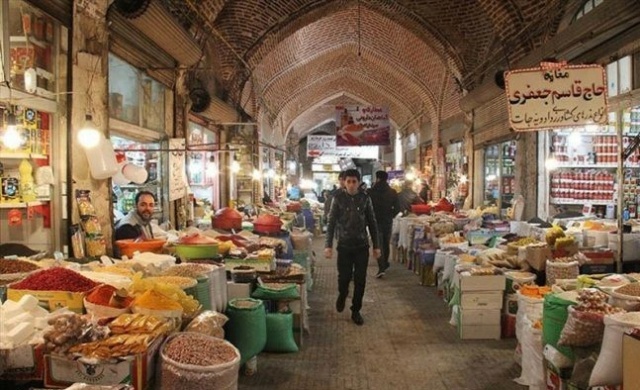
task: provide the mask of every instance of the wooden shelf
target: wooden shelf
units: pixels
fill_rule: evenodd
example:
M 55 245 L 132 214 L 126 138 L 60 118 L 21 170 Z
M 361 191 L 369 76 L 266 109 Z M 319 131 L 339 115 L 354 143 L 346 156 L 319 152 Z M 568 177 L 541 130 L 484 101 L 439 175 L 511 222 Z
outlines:
M 48 204 L 49 200 L 38 200 L 40 201 L 22 202 L 10 203 L 6 202 L 0 203 L 0 209 L 4 209 L 25 208 L 37 206 Z
M 550 202 L 551 204 L 560 205 L 582 205 L 586 204 L 597 205 L 617 205 L 616 201 L 591 200 L 563 200 L 565 201 L 551 199 Z
M 47 159 L 48 155 L 32 153 L 20 152 L 0 152 L 0 159 Z

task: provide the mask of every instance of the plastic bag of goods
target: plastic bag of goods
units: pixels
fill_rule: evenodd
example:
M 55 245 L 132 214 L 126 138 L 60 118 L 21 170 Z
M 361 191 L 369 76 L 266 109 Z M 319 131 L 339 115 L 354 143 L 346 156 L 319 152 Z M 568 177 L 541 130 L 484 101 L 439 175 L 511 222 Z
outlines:
M 557 279 L 576 279 L 579 275 L 579 262 L 577 261 L 561 262 L 563 261 L 553 261 L 547 260 L 546 265 L 546 283 L 551 286 L 555 284 Z
M 226 337 L 232 344 L 238 348 L 241 354 L 241 365 L 254 356 L 255 356 L 263 350 L 266 344 L 267 335 L 266 324 L 266 313 L 262 301 L 250 298 L 239 298 L 230 300 L 226 313 L 229 320 L 225 326 L 225 331 Z
M 185 332 L 194 332 L 204 334 L 213 337 L 224 339 L 225 334 L 224 331 L 224 326 L 229 319 L 224 314 L 209 310 L 205 310 L 193 319 L 184 329 Z
M 603 320 L 605 315 L 618 313 L 624 310 L 612 306 L 607 303 L 608 295 L 596 289 L 587 288 L 580 291 L 578 296 L 579 304 L 568 308 L 568 317 L 557 344 L 562 346 L 587 347 L 598 344 L 602 341 L 604 330 L 604 324 Z
M 184 332 L 172 335 L 164 343 L 161 350 L 160 379 L 159 389 L 164 390 L 173 390 L 177 389 L 184 390 L 217 389 L 223 390 L 230 389 L 238 389 L 238 376 L 240 360 L 240 352 L 230 343 L 221 339 L 193 332 Z
M 628 313 L 621 313 L 605 316 L 604 320 L 605 330 L 602 345 L 598 359 L 590 377 L 589 386 L 616 386 L 622 384 L 623 374 L 621 360 L 622 362 L 622 344 L 625 331 L 635 328 L 640 326 L 640 312 L 630 312 Z
M 558 341 L 568 318 L 568 307 L 577 303 L 577 293 L 573 292 L 567 292 L 556 294 L 547 294 L 544 299 L 543 310 L 543 340 L 545 344 L 549 344 L 558 350 L 570 359 L 574 359 L 574 353 L 572 349 L 567 347 L 559 346 Z
M 313 234 L 310 232 L 298 229 L 295 229 L 291 232 L 290 237 L 292 244 L 294 250 L 309 250 L 311 247 Z
M 527 386 L 531 389 L 545 389 L 543 361 L 543 350 L 542 337 L 540 329 L 535 328 L 529 319 L 525 318 L 522 325 L 523 329 L 520 341 L 522 353 L 522 372 L 520 377 L 514 380 L 516 383 Z

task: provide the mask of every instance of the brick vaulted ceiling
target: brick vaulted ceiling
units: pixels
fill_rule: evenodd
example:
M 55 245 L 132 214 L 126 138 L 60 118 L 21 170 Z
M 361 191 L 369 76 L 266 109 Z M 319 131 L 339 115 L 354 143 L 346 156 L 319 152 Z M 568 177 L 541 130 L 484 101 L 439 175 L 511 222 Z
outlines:
M 162 0 L 177 14 L 190 21 L 199 31 L 219 84 L 224 90 L 228 101 L 257 119 L 266 118 L 273 128 L 283 132 L 293 129 L 299 136 L 331 118 L 331 106 L 340 103 L 387 105 L 394 125 L 412 131 L 422 122 L 438 122 L 459 112 L 459 99 L 500 63 L 512 63 L 543 43 L 554 34 L 563 15 L 581 0 L 230 0 Z

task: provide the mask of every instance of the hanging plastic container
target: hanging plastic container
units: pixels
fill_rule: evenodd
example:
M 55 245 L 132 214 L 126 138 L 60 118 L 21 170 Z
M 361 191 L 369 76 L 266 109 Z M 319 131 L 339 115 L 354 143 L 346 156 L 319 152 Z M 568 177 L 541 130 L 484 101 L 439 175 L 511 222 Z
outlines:
M 97 146 L 92 148 L 86 148 L 85 152 L 89 165 L 90 172 L 92 177 L 99 180 L 107 179 L 118 173 L 119 165 L 117 162 L 113 146 L 110 140 L 103 138 L 102 137 Z

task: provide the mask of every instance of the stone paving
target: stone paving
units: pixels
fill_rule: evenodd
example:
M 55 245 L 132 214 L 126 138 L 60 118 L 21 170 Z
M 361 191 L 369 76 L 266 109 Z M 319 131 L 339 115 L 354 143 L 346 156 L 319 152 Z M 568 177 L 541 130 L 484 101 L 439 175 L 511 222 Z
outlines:
M 309 297 L 309 313 L 310 333 L 305 335 L 303 348 L 297 353 L 283 354 L 263 353 L 258 356 L 258 372 L 252 376 L 240 375 L 239 389 L 289 389 L 293 390 L 332 389 L 427 389 L 432 390 L 447 389 L 490 390 L 525 389 L 511 380 L 519 376 L 520 368 L 514 361 L 515 339 L 493 340 L 459 340 L 454 326 L 449 325 L 450 313 L 444 301 L 437 295 L 435 287 L 419 286 L 418 276 L 398 263 L 393 263 L 383 279 L 376 279 L 377 264 L 370 259 L 367 283 L 362 313 L 365 320 L 364 326 L 357 326 L 350 320 L 349 299 L 344 313 L 337 313 L 334 306 L 337 293 L 337 274 L 335 259 L 327 260 L 322 257 L 322 239 L 315 238 L 314 247 L 317 254 L 315 281 Z

